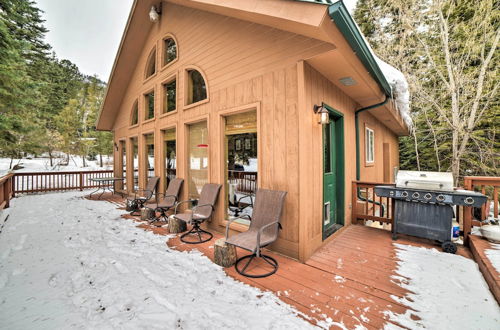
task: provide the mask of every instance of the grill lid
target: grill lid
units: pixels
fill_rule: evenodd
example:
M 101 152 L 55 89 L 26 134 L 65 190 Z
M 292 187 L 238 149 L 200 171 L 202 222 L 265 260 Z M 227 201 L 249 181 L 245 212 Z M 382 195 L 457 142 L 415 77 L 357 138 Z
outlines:
M 443 191 L 453 191 L 453 177 L 451 172 L 435 172 L 413 171 L 404 171 L 400 170 L 397 174 L 396 179 L 396 187 L 401 188 L 409 188 L 426 190 Z

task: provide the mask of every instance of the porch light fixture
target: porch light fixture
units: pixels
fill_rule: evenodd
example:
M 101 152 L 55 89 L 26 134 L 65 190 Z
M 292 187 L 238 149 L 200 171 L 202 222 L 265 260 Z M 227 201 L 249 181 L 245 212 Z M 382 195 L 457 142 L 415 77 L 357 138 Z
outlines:
M 315 114 L 319 114 L 320 116 L 319 122 L 317 123 L 324 125 L 329 124 L 329 113 L 327 109 L 323 106 L 314 105 L 314 107 L 313 109 Z
M 150 20 L 151 22 L 155 23 L 159 20 L 161 12 L 161 3 L 158 8 L 158 9 L 153 5 L 150 10 L 149 15 Z

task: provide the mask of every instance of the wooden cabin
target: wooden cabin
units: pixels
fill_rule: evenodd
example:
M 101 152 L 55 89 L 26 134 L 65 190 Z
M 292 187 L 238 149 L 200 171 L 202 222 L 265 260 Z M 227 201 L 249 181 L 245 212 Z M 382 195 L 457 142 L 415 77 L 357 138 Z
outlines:
M 351 187 L 359 172 L 359 179 L 366 181 L 391 182 L 398 163 L 398 136 L 406 135 L 408 130 L 391 97 L 391 88 L 342 2 L 323 0 L 248 0 L 244 1 L 212 0 L 135 0 L 109 80 L 107 92 L 98 120 L 97 129 L 113 131 L 115 145 L 115 176 L 126 178 L 121 190 L 128 193 L 145 186 L 148 177 L 155 175 L 161 177 L 160 192 L 164 191 L 169 179 L 176 176 L 185 179 L 181 199 L 196 198 L 203 184 L 209 182 L 223 184 L 215 215 L 208 225 L 208 230 L 222 232 L 229 217 L 251 213 L 253 196 L 257 187 L 287 191 L 280 236 L 271 249 L 302 261 L 307 260 L 313 252 L 331 239 L 339 228 L 350 225 L 352 208 Z M 233 231 L 245 231 L 249 223 L 243 219 L 232 224 Z

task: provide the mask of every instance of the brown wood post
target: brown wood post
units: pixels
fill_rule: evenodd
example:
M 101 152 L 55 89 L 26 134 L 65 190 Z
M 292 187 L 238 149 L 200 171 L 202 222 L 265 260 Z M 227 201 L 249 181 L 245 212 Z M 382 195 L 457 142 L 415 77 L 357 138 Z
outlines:
M 79 185 L 80 191 L 83 191 L 83 172 L 80 172 L 79 175 L 80 184 Z
M 11 181 L 12 197 L 15 197 L 16 188 L 15 185 L 16 179 L 15 181 L 16 174 L 14 174 L 11 179 L 13 181 Z
M 469 236 L 471 231 L 472 223 L 472 207 L 464 207 L 463 210 L 463 223 L 464 241 L 464 245 L 468 245 L 469 243 Z M 464 181 L 464 188 L 467 190 L 472 190 L 472 182 L 471 178 L 465 176 Z
M 351 219 L 351 223 L 353 224 L 357 224 L 357 182 L 353 181 L 352 184 L 352 195 L 351 214 L 352 214 Z
M 11 200 L 10 192 L 12 185 L 12 177 L 6 181 L 3 188 L 4 190 L 4 197 L 6 201 L 5 208 L 8 208 L 10 205 L 10 198 Z

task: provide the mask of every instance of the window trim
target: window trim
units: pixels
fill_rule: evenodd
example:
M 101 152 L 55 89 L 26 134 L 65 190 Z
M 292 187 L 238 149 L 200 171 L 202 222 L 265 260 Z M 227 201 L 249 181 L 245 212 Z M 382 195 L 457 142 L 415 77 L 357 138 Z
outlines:
M 129 128 L 133 128 L 138 127 L 141 121 L 140 118 L 140 111 L 139 102 L 138 98 L 136 98 L 133 103 L 132 106 L 132 108 L 130 112 L 129 124 Z M 133 120 L 134 112 L 135 108 L 137 108 L 137 123 L 133 124 Z
M 144 111 L 143 112 L 143 119 L 142 124 L 147 123 L 155 120 L 156 116 L 157 104 L 157 100 L 156 102 L 157 95 L 155 86 L 153 86 L 142 93 L 142 107 Z M 154 95 L 153 99 L 154 101 L 153 117 L 151 118 L 146 118 L 147 112 L 148 114 L 146 107 L 147 109 L 148 103 L 146 102 L 146 98 L 152 91 Z
M 148 81 L 157 75 L 158 71 L 158 55 L 156 51 L 157 49 L 156 45 L 155 44 L 149 53 L 147 58 L 143 76 L 144 82 L 146 82 Z M 150 62 L 153 57 L 153 53 L 154 53 L 155 65 L 155 70 L 153 74 L 148 76 L 148 69 Z
M 146 158 L 147 158 L 146 154 L 147 150 L 147 140 L 146 136 L 149 135 L 153 135 L 153 145 L 155 146 L 154 155 L 154 171 L 155 171 L 154 175 L 156 176 L 156 163 L 157 159 L 156 154 L 157 154 L 156 141 L 156 136 L 155 131 L 156 130 L 152 129 L 151 130 L 147 130 L 141 133 L 142 152 L 140 152 L 139 153 L 139 179 L 141 182 L 141 172 L 143 172 L 142 174 L 144 177 L 144 172 L 140 170 L 141 165 L 141 163 L 144 168 L 147 163 Z M 145 189 L 148 179 L 147 172 L 149 172 L 149 169 L 147 169 L 145 177 L 142 179 L 143 187 L 145 187 L 141 189 Z M 142 158 L 142 162 L 140 155 L 141 153 L 143 154 Z
M 131 192 L 136 192 L 134 185 L 135 184 L 134 179 L 135 170 L 134 167 L 134 147 L 133 140 L 137 138 L 137 146 L 138 168 L 138 189 L 141 189 L 140 185 L 141 183 L 139 167 L 140 163 L 140 143 L 139 134 L 135 134 L 133 135 L 128 137 L 128 139 L 130 147 L 130 160 L 132 160 L 127 163 L 127 172 L 131 173 L 131 176 L 132 180 L 130 180 L 131 188 Z M 129 169 L 129 164 L 133 168 Z
M 226 161 L 225 158 L 225 118 L 229 116 L 247 112 L 254 110 L 256 111 L 257 119 L 257 160 L 258 174 L 261 170 L 263 165 L 263 161 L 262 157 L 263 153 L 262 146 L 262 139 L 258 137 L 262 133 L 261 126 L 261 103 L 259 102 L 249 104 L 240 106 L 224 110 L 219 112 L 219 123 L 220 131 L 218 144 L 219 150 L 219 163 L 224 165 Z M 223 181 L 220 194 L 224 198 L 219 198 L 218 201 L 220 207 L 218 207 L 218 225 L 225 227 L 229 221 L 226 218 L 225 201 L 224 199 L 227 193 L 226 189 L 226 185 Z M 243 232 L 248 230 L 248 226 L 234 222 L 230 224 L 230 229 L 239 232 Z M 224 181 L 225 175 L 225 166 L 220 166 L 219 177 Z M 262 187 L 262 175 L 257 174 L 257 189 Z
M 188 65 L 190 66 L 186 66 L 183 70 L 183 78 L 184 92 L 183 99 L 184 97 L 183 106 L 183 110 L 186 110 L 197 106 L 205 103 L 209 102 L 210 98 L 210 95 L 208 81 L 206 76 L 204 72 L 199 67 L 192 65 Z M 189 89 L 188 82 L 189 78 L 188 77 L 188 71 L 190 71 L 191 70 L 195 70 L 199 72 L 203 78 L 205 83 L 206 91 L 207 95 L 206 99 L 201 100 L 197 102 L 189 104 L 187 102 L 188 100 L 187 95 L 189 94 L 188 87 Z
M 162 52 L 160 57 L 161 61 L 161 65 L 160 66 L 162 71 L 173 64 L 178 61 L 179 57 L 179 44 L 177 39 L 174 34 L 170 33 L 168 33 L 162 38 L 161 42 L 161 46 Z M 173 39 L 176 45 L 176 58 L 170 62 L 169 63 L 165 63 L 165 53 L 166 49 L 165 48 L 165 41 L 168 39 Z
M 365 123 L 365 166 L 374 166 L 375 160 L 375 134 L 374 130 Z M 372 152 L 372 157 L 371 161 L 369 158 L 370 144 L 370 140 L 369 136 L 371 132 L 372 140 L 372 147 L 371 154 Z
M 175 73 L 168 75 L 160 84 L 161 88 L 161 92 L 160 107 L 161 112 L 159 116 L 160 118 L 175 114 L 178 112 L 179 106 L 179 83 L 178 74 L 176 71 Z M 176 82 L 176 106 L 174 110 L 169 112 L 163 112 L 163 111 L 165 107 L 165 99 L 164 94 L 165 90 L 164 86 L 169 83 L 173 81 L 174 79 Z
M 163 193 L 166 191 L 167 187 L 165 180 L 166 168 L 165 164 L 166 154 L 166 150 L 164 146 L 165 139 L 164 141 L 166 131 L 171 129 L 175 129 L 175 137 L 176 145 L 175 149 L 176 155 L 176 171 L 179 167 L 179 161 L 178 152 L 179 148 L 178 141 L 179 134 L 178 127 L 178 123 L 173 123 L 175 124 L 170 124 L 160 128 L 159 130 L 162 143 L 161 144 L 161 148 L 160 155 L 161 159 L 160 168 L 160 174 L 161 172 L 160 181 L 161 187 L 163 187 Z

